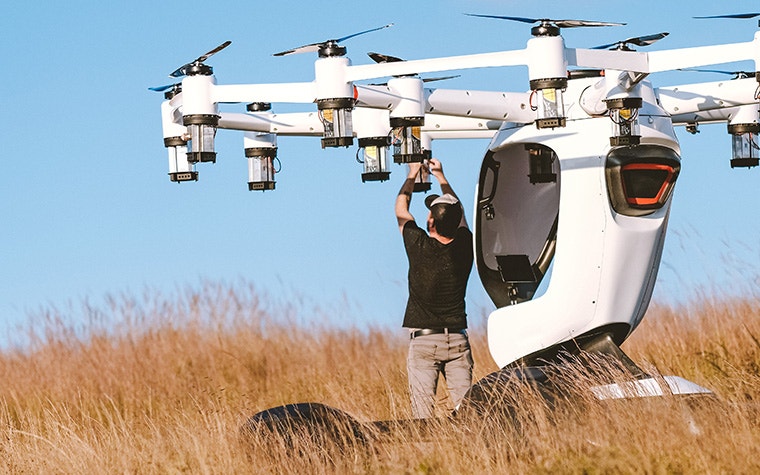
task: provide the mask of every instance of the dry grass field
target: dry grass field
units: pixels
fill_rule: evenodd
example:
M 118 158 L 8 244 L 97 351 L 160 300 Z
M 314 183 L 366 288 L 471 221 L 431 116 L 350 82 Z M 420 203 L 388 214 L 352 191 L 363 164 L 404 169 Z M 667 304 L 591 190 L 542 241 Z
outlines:
M 362 423 L 410 417 L 405 370 L 406 340 L 402 328 L 355 329 L 306 323 L 324 321 L 321 315 L 299 315 L 291 308 L 270 309 L 251 286 L 208 283 L 172 299 L 148 292 L 138 297 L 114 297 L 100 309 L 83 303 L 76 318 L 56 308 L 40 312 L 25 334 L 23 348 L 0 352 L 0 473 L 443 473 L 760 473 L 760 319 L 760 303 L 754 299 L 723 301 L 705 298 L 680 308 L 653 307 L 637 332 L 622 347 L 648 373 L 679 375 L 715 391 L 715 401 L 694 402 L 668 397 L 649 402 L 605 404 L 580 397 L 550 410 L 531 388 L 516 387 L 509 396 L 519 407 L 512 423 L 499 418 L 454 425 L 447 417 L 447 399 L 440 400 L 440 418 L 422 434 L 403 430 L 363 444 L 296 439 L 296 447 L 279 437 L 253 437 L 240 430 L 250 416 L 265 409 L 290 403 L 317 402 L 343 410 Z M 471 329 L 477 379 L 495 370 L 487 349 L 483 319 L 476 315 Z

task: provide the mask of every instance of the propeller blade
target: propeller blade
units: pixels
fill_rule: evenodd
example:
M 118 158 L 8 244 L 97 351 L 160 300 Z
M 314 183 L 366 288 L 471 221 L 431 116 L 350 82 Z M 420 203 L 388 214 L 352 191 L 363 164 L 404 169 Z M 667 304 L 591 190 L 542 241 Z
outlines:
M 600 50 L 607 49 L 611 49 L 625 42 L 617 42 L 613 43 L 592 47 L 591 49 Z
M 624 26 L 626 23 L 608 22 L 589 21 L 583 20 L 554 20 L 556 21 L 549 20 L 549 22 L 553 22 L 557 26 L 561 28 L 584 27 L 594 27 L 617 26 Z
M 215 48 L 196 59 L 194 62 L 203 62 L 207 60 L 208 58 L 224 49 L 229 46 L 232 42 L 229 40 L 221 44 Z
M 395 24 L 391 23 L 383 26 L 371 29 L 366 30 L 361 32 L 352 34 L 347 36 L 345 36 L 336 40 L 335 41 L 339 43 L 346 40 L 357 36 L 376 31 L 394 26 L 394 25 Z
M 189 63 L 187 63 L 178 68 L 169 75 L 169 77 L 178 78 L 186 75 L 186 72 L 189 67 L 195 64 L 203 63 L 206 60 L 211 56 L 217 53 L 225 48 L 231 44 L 231 41 L 228 40 L 218 46 L 210 51 L 199 57 L 195 60 Z
M 754 18 L 760 15 L 760 13 L 746 13 L 742 14 L 732 14 L 726 15 L 704 16 L 697 16 L 692 18 L 699 19 L 715 19 L 719 18 L 736 19 L 749 19 Z
M 356 33 L 336 39 L 332 39 L 324 41 L 305 45 L 292 49 L 273 54 L 273 56 L 282 56 L 310 52 L 318 52 L 323 47 L 330 43 L 334 43 L 336 44 L 351 38 L 390 27 L 395 24 L 391 23 L 390 24 Z
M 740 79 L 752 77 L 756 74 L 754 72 L 740 71 L 731 71 L 707 69 L 681 68 L 677 70 L 684 71 L 702 72 L 709 73 L 715 73 L 734 76 L 734 79 Z
M 652 44 L 664 38 L 670 34 L 667 32 L 662 32 L 660 33 L 633 38 L 627 40 L 625 41 L 634 44 L 638 46 L 647 46 Z
M 679 70 L 684 71 L 703 72 L 712 73 L 729 74 L 733 74 L 732 72 L 720 70 L 706 69 L 681 68 L 679 68 Z
M 306 45 L 302 46 L 292 49 L 273 54 L 273 56 L 283 56 L 292 54 L 296 54 L 310 52 L 317 52 L 324 43 L 313 43 Z
M 396 57 L 379 53 L 373 52 L 368 52 L 368 56 L 377 63 L 401 62 L 403 59 Z
M 163 92 L 172 88 L 176 87 L 178 84 L 171 84 L 162 86 L 154 87 L 149 87 L 148 89 L 155 92 Z
M 532 24 L 542 20 L 530 18 L 519 17 L 505 16 L 489 15 L 481 14 L 475 14 L 465 13 L 465 15 L 470 16 L 476 17 L 489 18 L 509 20 L 515 21 Z
M 560 28 L 587 27 L 616 26 L 622 26 L 626 23 L 605 22 L 578 20 L 556 20 L 543 18 L 541 19 L 518 17 L 493 15 L 471 14 L 465 13 L 465 15 L 477 17 L 491 18 L 509 20 L 527 23 L 533 23 L 552 24 Z
M 403 62 L 404 60 L 400 58 L 392 56 L 374 52 L 369 52 L 367 55 L 377 63 Z M 451 79 L 456 78 L 461 76 L 457 75 L 454 75 L 452 76 L 439 77 L 431 78 L 423 78 L 422 81 L 425 82 L 430 82 Z M 384 86 L 388 83 L 383 83 L 381 84 L 369 84 L 371 85 L 380 86 Z M 412 76 L 416 76 L 416 74 L 409 74 L 411 75 L 395 76 L 394 77 Z
M 451 76 L 447 76 L 428 78 L 423 78 L 422 80 L 424 83 L 431 82 L 447 80 L 457 78 L 461 76 L 462 75 L 453 75 Z
M 614 49 L 617 47 L 624 49 L 627 44 L 633 44 L 639 46 L 646 46 L 650 45 L 663 38 L 669 35 L 668 31 L 656 34 L 643 36 L 631 38 L 613 43 L 599 46 L 592 48 L 593 49 Z
M 169 77 L 175 78 L 179 78 L 180 77 L 185 76 L 187 68 L 191 66 L 192 63 L 187 63 L 169 74 Z

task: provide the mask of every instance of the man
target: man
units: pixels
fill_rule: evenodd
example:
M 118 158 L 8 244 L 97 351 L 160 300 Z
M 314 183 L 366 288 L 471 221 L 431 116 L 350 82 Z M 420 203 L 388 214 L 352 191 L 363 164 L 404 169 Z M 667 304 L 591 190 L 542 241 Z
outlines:
M 396 199 L 395 210 L 409 263 L 408 281 L 409 293 L 403 325 L 410 330 L 410 344 L 407 365 L 413 416 L 417 418 L 432 418 L 439 374 L 443 374 L 454 406 L 458 406 L 471 385 L 473 362 L 466 330 L 467 324 L 464 300 L 467 282 L 473 262 L 472 234 L 467 225 L 462 206 L 444 174 L 440 161 L 431 158 L 427 167 L 439 183 L 442 195 L 429 195 L 424 203 L 430 210 L 427 219 L 427 232 L 418 227 L 409 209 L 415 180 L 423 165 L 419 163 L 410 164 L 410 172 Z

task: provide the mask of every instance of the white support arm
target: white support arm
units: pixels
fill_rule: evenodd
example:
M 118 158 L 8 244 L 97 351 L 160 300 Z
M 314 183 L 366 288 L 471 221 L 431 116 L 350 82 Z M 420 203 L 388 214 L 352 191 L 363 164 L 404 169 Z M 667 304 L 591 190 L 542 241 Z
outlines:
M 455 130 L 451 131 L 426 131 L 426 135 L 432 140 L 445 139 L 492 139 L 496 131 L 494 130 Z
M 464 90 L 438 89 L 427 89 L 426 94 L 426 112 L 431 113 L 464 117 L 476 117 L 480 118 L 521 123 L 531 123 L 535 121 L 536 117 L 535 111 L 531 110 L 529 101 L 531 93 L 516 93 Z
M 318 116 L 318 112 L 314 112 L 275 114 L 271 117 L 271 132 L 278 135 L 291 136 L 322 136 L 324 132 L 324 127 Z
M 317 112 L 272 114 L 261 114 L 224 113 L 220 113 L 219 128 L 266 133 L 289 136 L 321 136 L 323 132 L 323 126 Z
M 530 109 L 529 101 L 530 93 L 517 93 L 485 91 L 442 89 L 425 89 L 425 110 L 427 114 L 449 115 L 463 117 L 474 117 L 485 119 L 523 123 L 532 123 L 535 119 L 535 112 Z M 359 106 L 392 110 L 403 97 L 388 86 L 365 86 L 357 85 Z
M 360 106 L 372 108 L 392 110 L 402 99 L 401 95 L 394 91 L 387 85 L 356 85 L 357 97 L 357 106 Z
M 650 73 L 745 60 L 754 60 L 760 63 L 760 54 L 757 37 L 751 42 L 678 49 L 646 53 L 642 52 L 565 48 L 564 55 L 569 65 L 594 68 L 623 70 Z M 349 66 L 346 75 L 347 80 L 353 81 L 392 76 L 491 67 L 516 66 L 526 66 L 531 64 L 531 57 L 527 49 L 517 50 L 387 63 Z
M 320 136 L 323 130 L 317 112 L 273 114 L 269 113 L 256 114 L 232 113 L 222 112 L 220 116 L 218 128 L 226 129 L 294 136 Z M 493 120 L 486 120 L 479 118 L 426 114 L 426 124 L 421 129 L 426 132 L 483 132 L 490 137 L 501 125 L 503 121 Z M 377 122 L 378 116 L 374 114 L 363 115 L 360 108 L 356 115 L 357 129 L 360 129 L 363 121 Z M 387 123 L 381 135 L 388 133 L 389 127 Z M 387 112 L 384 118 L 387 122 Z
M 758 84 L 754 78 L 747 78 L 725 81 L 693 84 L 656 88 L 655 93 L 659 100 L 661 107 L 672 116 L 680 116 L 741 105 L 757 103 L 755 96 Z
M 756 71 L 760 62 L 760 32 L 757 32 L 753 41 L 749 42 L 677 49 L 658 51 L 648 53 L 649 63 L 648 71 L 643 71 L 650 73 L 705 66 L 748 60 L 754 60 Z
M 426 114 L 425 119 L 425 124 L 421 128 L 422 131 L 432 136 L 438 132 L 445 134 L 464 132 L 464 133 L 483 132 L 490 138 L 502 125 L 504 121 L 494 120 L 484 120 L 480 118 L 448 116 L 449 115 Z
M 250 132 L 271 133 L 273 114 L 264 115 L 260 115 L 240 113 L 221 113 L 219 121 L 218 128 L 245 131 Z
M 736 106 L 722 109 L 714 109 L 705 111 L 693 112 L 682 114 L 678 114 L 671 117 L 671 120 L 674 126 L 683 126 L 693 124 L 705 124 L 722 122 L 727 124 L 730 119 L 735 117 L 741 106 Z

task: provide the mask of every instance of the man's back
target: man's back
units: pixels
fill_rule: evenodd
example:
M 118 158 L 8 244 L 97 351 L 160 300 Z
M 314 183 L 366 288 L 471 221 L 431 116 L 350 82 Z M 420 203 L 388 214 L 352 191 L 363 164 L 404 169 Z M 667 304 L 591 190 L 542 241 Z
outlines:
M 442 328 L 446 327 L 461 328 L 467 327 L 464 301 L 467 283 L 473 262 L 472 233 L 465 227 L 458 228 L 452 242 L 444 244 L 429 236 L 412 221 L 404 226 L 403 235 L 404 243 L 409 262 L 409 296 L 403 326 L 411 328 Z

